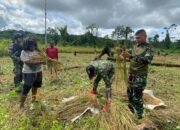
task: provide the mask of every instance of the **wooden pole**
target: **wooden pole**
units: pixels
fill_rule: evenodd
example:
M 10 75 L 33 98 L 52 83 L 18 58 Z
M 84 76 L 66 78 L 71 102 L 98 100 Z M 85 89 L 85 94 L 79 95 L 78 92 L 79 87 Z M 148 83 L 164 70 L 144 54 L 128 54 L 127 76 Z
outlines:
M 47 45 L 47 0 L 45 0 L 45 45 Z

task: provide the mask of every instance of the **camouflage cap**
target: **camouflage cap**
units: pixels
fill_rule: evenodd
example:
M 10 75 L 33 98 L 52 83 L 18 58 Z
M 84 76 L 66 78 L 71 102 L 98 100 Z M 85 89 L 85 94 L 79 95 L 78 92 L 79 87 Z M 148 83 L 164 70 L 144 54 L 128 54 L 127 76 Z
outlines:
M 86 67 L 86 71 L 89 77 L 89 79 L 92 79 L 94 75 L 95 71 L 95 67 L 92 65 L 90 65 Z

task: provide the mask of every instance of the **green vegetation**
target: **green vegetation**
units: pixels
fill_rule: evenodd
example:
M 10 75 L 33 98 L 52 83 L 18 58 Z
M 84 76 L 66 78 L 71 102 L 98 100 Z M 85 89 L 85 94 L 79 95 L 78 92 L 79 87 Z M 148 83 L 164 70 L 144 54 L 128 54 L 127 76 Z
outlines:
M 54 130 L 91 129 L 95 128 L 99 130 L 105 130 L 111 127 L 117 128 L 114 123 L 108 126 L 108 120 L 103 119 L 118 120 L 122 117 L 120 107 L 124 105 L 126 106 L 127 100 L 122 100 L 120 96 L 117 95 L 113 97 L 113 104 L 118 105 L 115 107 L 113 106 L 112 114 L 110 114 L 110 118 L 106 114 L 98 115 L 93 116 L 88 114 L 75 123 L 65 123 L 59 120 L 60 116 L 58 114 L 62 109 L 63 105 L 61 102 L 63 97 L 78 96 L 82 94 L 86 94 L 87 95 L 90 88 L 90 84 L 85 71 L 84 68 L 80 68 L 64 72 L 59 75 L 61 75 L 58 80 L 51 81 L 50 79 L 49 72 L 46 71 L 46 67 L 44 67 L 44 75 L 43 86 L 38 95 L 38 102 L 33 104 L 31 102 L 31 95 L 30 93 L 26 103 L 26 110 L 23 112 L 19 110 L 19 96 L 14 91 L 8 92 L 0 92 L 0 129 L 5 130 L 26 130 L 30 129 L 41 130 L 47 129 Z M 180 80 L 180 72 L 179 68 L 174 68 L 158 67 L 150 66 L 150 73 L 148 77 L 148 83 L 147 88 L 152 89 L 157 97 L 163 100 L 166 104 L 168 108 L 151 111 L 146 110 L 145 115 L 144 121 L 150 120 L 161 130 L 172 130 L 176 128 L 180 125 L 180 120 L 179 116 L 180 110 L 180 86 L 179 88 Z M 95 54 L 79 54 L 75 57 L 72 53 L 60 53 L 60 60 L 67 66 L 75 66 L 73 65 L 86 66 L 95 56 Z M 0 59 L 0 64 L 2 68 L 3 75 L 0 75 L 0 78 L 4 85 L 0 85 L 0 89 L 3 90 L 11 86 L 13 78 L 12 71 L 13 67 L 10 58 L 4 57 Z M 177 55 L 173 55 L 171 56 L 167 56 L 166 59 L 155 57 L 155 61 L 164 62 L 168 62 L 180 64 Z M 103 95 L 104 89 L 104 85 L 102 81 L 99 86 L 99 90 Z M 114 107 L 120 112 L 114 113 Z M 117 92 L 113 88 L 113 93 Z

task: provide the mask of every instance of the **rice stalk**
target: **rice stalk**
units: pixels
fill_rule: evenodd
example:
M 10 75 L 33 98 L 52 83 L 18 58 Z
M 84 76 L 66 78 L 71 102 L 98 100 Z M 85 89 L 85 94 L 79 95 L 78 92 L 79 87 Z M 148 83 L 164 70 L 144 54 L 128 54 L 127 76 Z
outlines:
M 116 69 L 115 73 L 116 71 L 115 76 L 115 85 L 114 89 L 117 91 L 122 92 L 120 93 L 124 93 L 124 90 L 126 90 L 127 82 L 127 73 L 126 62 L 124 58 L 123 59 L 119 53 L 117 53 L 116 62 L 116 67 L 115 71 Z

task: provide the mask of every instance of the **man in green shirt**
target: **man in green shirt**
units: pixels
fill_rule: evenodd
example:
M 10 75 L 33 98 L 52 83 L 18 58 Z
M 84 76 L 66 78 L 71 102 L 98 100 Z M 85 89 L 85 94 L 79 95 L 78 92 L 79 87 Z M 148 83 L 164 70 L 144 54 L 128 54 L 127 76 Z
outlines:
M 147 37 L 146 33 L 144 29 L 140 29 L 142 30 L 138 30 L 135 34 L 136 43 L 138 43 L 128 52 L 123 52 L 122 55 L 125 58 L 130 60 L 129 76 L 128 81 L 127 94 L 128 92 L 129 105 L 128 105 L 131 111 L 136 114 L 137 118 L 140 119 L 142 118 L 143 112 L 143 90 L 145 89 L 147 78 L 148 70 L 148 66 L 151 62 L 153 58 L 153 51 L 152 46 L 148 43 L 146 41 Z

